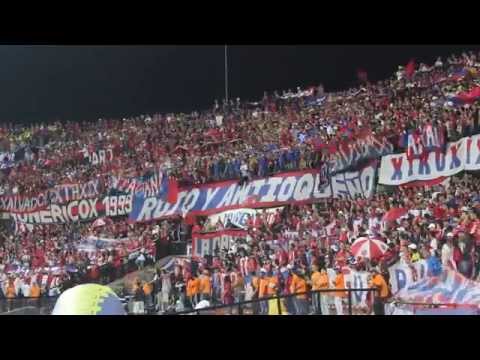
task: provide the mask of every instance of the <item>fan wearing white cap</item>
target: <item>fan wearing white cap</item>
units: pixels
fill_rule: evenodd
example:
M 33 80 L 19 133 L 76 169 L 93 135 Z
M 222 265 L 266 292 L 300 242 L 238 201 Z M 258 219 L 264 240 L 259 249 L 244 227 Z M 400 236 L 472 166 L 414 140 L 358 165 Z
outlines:
M 418 253 L 417 245 L 413 243 L 412 243 L 408 245 L 409 253 L 411 262 L 416 262 L 420 260 L 421 258 L 419 251 Z

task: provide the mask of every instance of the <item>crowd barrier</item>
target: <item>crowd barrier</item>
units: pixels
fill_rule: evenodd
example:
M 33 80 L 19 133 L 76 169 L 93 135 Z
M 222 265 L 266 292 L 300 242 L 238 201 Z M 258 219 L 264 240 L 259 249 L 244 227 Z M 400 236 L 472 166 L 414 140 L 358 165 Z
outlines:
M 4 298 L 0 299 L 0 315 L 50 315 L 53 309 L 58 298 L 58 296 L 43 296 L 35 298 L 27 297 L 8 299 Z
M 227 305 L 219 305 L 196 309 L 174 312 L 166 315 L 325 315 L 322 311 L 328 311 L 328 315 L 369 315 L 372 311 L 372 307 L 360 309 L 354 305 L 353 292 L 365 292 L 369 293 L 378 291 L 374 288 L 364 288 L 360 289 L 352 288 L 348 289 L 330 289 L 310 291 L 301 293 L 275 296 L 238 302 Z M 342 294 L 347 296 L 335 296 Z

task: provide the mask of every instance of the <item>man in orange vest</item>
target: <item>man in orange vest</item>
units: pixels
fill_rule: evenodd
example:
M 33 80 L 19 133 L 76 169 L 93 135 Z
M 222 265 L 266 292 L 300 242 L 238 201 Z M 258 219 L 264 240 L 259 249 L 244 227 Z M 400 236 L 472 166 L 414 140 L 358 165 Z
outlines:
M 194 297 L 195 305 L 199 303 L 200 301 L 200 280 L 199 273 L 196 273 L 194 279 Z
M 145 282 L 143 286 L 143 290 L 145 295 L 145 304 L 147 307 L 151 306 L 152 302 L 153 284 L 150 282 Z
M 191 303 L 192 308 L 196 308 L 195 307 L 197 303 L 197 296 L 199 292 L 199 281 L 193 274 L 187 282 L 186 294 L 188 298 Z
M 378 290 L 374 294 L 374 300 L 373 309 L 375 315 L 385 315 L 385 302 L 388 298 L 389 294 L 389 289 L 387 284 L 385 280 L 381 274 L 380 274 L 378 269 L 374 267 L 372 270 L 372 277 L 370 283 L 370 288 L 375 288 Z
M 28 302 L 32 304 L 30 305 L 36 306 L 39 301 L 40 296 L 41 294 L 41 290 L 37 282 L 35 281 L 33 281 L 30 290 L 30 298 Z
M 16 296 L 16 291 L 13 279 L 9 279 L 8 282 L 7 286 L 5 290 L 5 294 L 8 301 L 8 311 L 11 311 L 13 306 L 13 302 Z
M 268 297 L 267 290 L 268 290 L 269 278 L 266 277 L 267 270 L 263 268 L 260 271 L 259 288 L 258 296 L 259 298 L 260 299 Z M 267 315 L 268 313 L 268 302 L 269 301 L 264 300 L 260 301 L 260 314 L 263 315 Z
M 30 293 L 30 297 L 33 298 L 39 298 L 41 293 L 41 290 L 36 281 L 34 281 L 31 286 Z
M 212 290 L 211 281 L 208 270 L 206 269 L 205 269 L 200 277 L 199 292 L 200 290 L 201 300 L 206 300 L 210 301 L 211 295 Z
M 278 277 L 271 272 L 269 273 L 268 282 L 267 295 L 268 297 L 272 297 L 277 295 L 278 285 Z
M 296 315 L 307 315 L 308 311 L 308 303 L 307 296 L 306 292 L 308 291 L 308 287 L 304 272 L 304 271 L 300 269 L 295 271 L 292 281 L 291 288 L 291 292 L 295 294 L 300 294 L 294 297 L 294 302 L 296 313 Z

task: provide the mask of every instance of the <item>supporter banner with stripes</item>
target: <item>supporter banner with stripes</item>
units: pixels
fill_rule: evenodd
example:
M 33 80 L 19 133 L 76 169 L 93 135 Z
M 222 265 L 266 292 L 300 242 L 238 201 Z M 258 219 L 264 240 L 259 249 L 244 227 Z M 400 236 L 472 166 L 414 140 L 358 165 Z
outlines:
M 110 196 L 103 198 L 84 199 L 79 201 L 77 200 L 62 205 L 54 204 L 50 205 L 47 209 L 30 212 L 19 212 L 10 214 L 11 218 L 17 223 L 24 224 L 58 224 L 82 221 L 88 221 L 105 216 L 110 217 L 126 215 L 130 213 L 132 206 L 132 195 L 121 195 L 119 196 Z
M 247 231 L 241 230 L 225 230 L 209 233 L 197 233 L 192 235 L 192 256 L 202 257 L 206 255 L 213 255 L 218 252 L 231 250 L 232 246 L 236 243 L 237 240 L 245 240 L 247 235 Z
M 442 176 L 451 176 L 465 170 L 480 170 L 480 135 L 475 135 L 470 137 L 466 137 L 456 142 L 448 143 L 447 147 L 445 152 L 437 151 L 426 153 L 422 158 L 411 158 L 405 153 L 394 155 L 382 156 L 379 177 L 379 183 L 387 185 L 399 185 L 418 180 L 432 180 Z
M 391 290 L 393 294 L 396 294 L 397 292 L 410 286 L 417 281 L 421 280 L 427 277 L 429 272 L 427 260 L 421 260 L 410 265 L 398 263 L 390 267 L 389 270 Z
M 428 277 L 409 286 L 404 288 L 397 294 L 397 298 L 405 302 L 430 304 L 434 303 L 447 304 L 472 304 L 480 305 L 480 283 L 475 281 L 469 280 L 459 273 L 450 269 L 446 269 L 438 276 L 432 277 Z
M 329 185 L 321 187 L 320 182 L 319 170 L 313 170 L 285 173 L 270 177 L 254 180 L 241 186 L 237 181 L 230 181 L 197 186 L 187 189 L 179 189 L 177 201 L 172 204 L 156 197 L 135 197 L 133 201 L 133 208 L 130 217 L 131 221 L 140 222 L 176 216 L 199 215 L 205 216 L 229 210 L 243 208 L 263 208 L 279 206 L 289 204 L 306 204 L 333 197 L 338 198 L 352 198 L 358 196 L 370 197 L 373 193 L 375 188 L 376 161 L 369 165 L 357 171 L 338 174 L 330 178 Z

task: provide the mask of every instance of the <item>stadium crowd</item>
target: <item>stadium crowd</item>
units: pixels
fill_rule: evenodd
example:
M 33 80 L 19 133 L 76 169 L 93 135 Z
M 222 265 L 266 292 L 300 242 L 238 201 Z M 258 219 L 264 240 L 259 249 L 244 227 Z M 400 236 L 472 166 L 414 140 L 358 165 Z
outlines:
M 327 167 L 330 173 L 348 169 L 338 167 L 339 154 L 368 143 L 391 145 L 393 151 L 406 151 L 406 133 L 430 126 L 436 127 L 446 143 L 479 132 L 479 111 L 476 103 L 458 107 L 451 98 L 478 85 L 478 54 L 465 53 L 426 65 L 400 67 L 393 78 L 375 84 L 365 81 L 360 87 L 337 93 L 326 93 L 321 85 L 302 91 L 267 94 L 257 103 L 234 101 L 218 103 L 211 110 L 189 114 L 146 115 L 120 120 L 104 119 L 94 122 L 58 122 L 27 127 L 12 124 L 1 128 L 0 151 L 16 156 L 2 156 L 0 187 L 2 195 L 33 195 L 63 183 L 79 183 L 99 179 L 102 194 L 111 192 L 112 177 L 140 177 L 151 168 L 162 168 L 177 178 L 182 186 L 231 179 L 262 177 L 289 170 Z M 477 278 L 480 234 L 477 206 L 480 201 L 478 185 L 473 175 L 451 177 L 449 183 L 432 187 L 388 189 L 368 199 L 329 199 L 327 213 L 321 213 L 315 205 L 287 206 L 271 225 L 262 223 L 261 217 L 249 226 L 250 242 L 246 248 L 234 255 L 224 254 L 213 259 L 215 266 L 204 259 L 192 269 L 176 269 L 176 276 L 168 286 L 169 274 L 159 274 L 156 288 L 165 294 L 158 303 L 164 311 L 167 299 L 190 299 L 195 303 L 201 294 L 225 303 L 247 297 L 293 292 L 319 286 L 317 272 L 330 267 L 340 269 L 347 264 L 368 270 L 376 269 L 388 284 L 387 266 L 397 261 L 416 261 L 420 258 L 438 258 L 443 265 L 450 264 L 469 278 Z M 31 231 L 13 233 L 7 227 L 0 233 L 0 296 L 11 298 L 19 295 L 38 294 L 33 285 L 40 287 L 40 294 L 57 294 L 61 284 L 79 272 L 92 281 L 109 281 L 125 273 L 121 265 L 134 263 L 127 271 L 155 258 L 154 237 L 165 239 L 170 225 L 168 221 L 145 224 L 128 224 L 127 219 L 117 218 L 100 228 L 93 228 L 91 223 L 37 226 Z M 382 238 L 391 249 L 375 264 L 352 256 L 348 246 L 362 234 Z M 79 250 L 79 246 L 87 236 L 121 239 L 111 249 Z M 407 208 L 410 216 L 394 223 L 382 221 L 382 216 L 392 208 Z M 89 160 L 87 155 L 100 149 L 110 150 L 113 155 L 109 160 L 96 165 Z M 266 245 L 271 242 L 283 243 L 285 232 L 297 232 L 284 250 Z M 305 313 L 304 297 L 301 301 L 286 305 L 292 313 Z M 239 270 L 239 260 L 247 256 L 249 261 L 248 271 Z M 208 224 L 209 230 L 225 224 Z M 70 265 L 73 271 L 61 271 Z M 262 307 L 259 312 L 269 311 Z
M 449 183 L 427 187 L 408 188 L 395 192 L 375 195 L 372 199 L 341 200 L 331 199 L 323 209 L 316 205 L 290 206 L 278 211 L 273 221 L 267 222 L 263 213 L 248 223 L 248 235 L 245 241 L 240 241 L 229 249 L 220 249 L 214 254 L 177 265 L 174 272 L 159 271 L 153 282 L 155 286 L 148 291 L 149 304 L 157 303 L 160 311 L 165 312 L 175 305 L 177 311 L 195 307 L 202 300 L 208 300 L 212 304 L 232 304 L 239 301 L 265 298 L 273 296 L 301 293 L 310 290 L 345 289 L 344 269 L 348 267 L 357 271 L 368 271 L 371 275 L 372 286 L 379 287 L 377 314 L 383 312 L 383 304 L 390 296 L 388 268 L 397 262 L 411 264 L 423 259 L 428 260 L 430 268 L 440 272 L 442 267 L 452 267 L 468 278 L 477 280 L 480 274 L 480 197 L 478 181 L 473 175 L 466 174 L 462 177 L 453 177 Z M 286 300 L 284 313 L 299 314 L 314 312 L 343 314 L 347 305 L 345 293 L 327 294 L 320 304 L 333 304 L 331 309 L 327 306 L 320 310 L 317 300 L 302 294 Z M 351 244 L 362 235 L 379 239 L 388 244 L 388 250 L 380 257 L 372 259 L 351 252 Z M 208 232 L 221 230 L 230 227 L 220 222 L 215 224 L 206 222 L 193 231 Z M 392 221 L 384 219 L 385 214 L 393 208 L 404 208 L 408 210 L 404 215 Z M 269 314 L 269 302 L 261 302 L 262 306 L 253 310 L 257 314 Z M 336 275 L 329 273 L 327 269 L 335 269 Z M 362 310 L 370 313 L 372 308 Z
M 239 178 L 243 170 L 254 177 L 287 170 L 311 168 L 333 161 L 341 149 L 363 144 L 366 138 L 373 135 L 380 141 L 388 140 L 397 149 L 406 147 L 401 140 L 403 131 L 419 129 L 430 124 L 437 125 L 448 141 L 479 131 L 477 106 L 454 107 L 448 98 L 477 85 L 477 54 L 465 53 L 460 57 L 452 56 L 444 62 L 439 58 L 431 68 L 422 63 L 410 77 L 402 66 L 394 78 L 374 84 L 368 82 L 357 88 L 342 92 L 325 94 L 322 85 L 305 91 L 265 94 L 261 102 L 256 103 L 226 102 L 220 107 L 217 102 L 212 110 L 190 114 L 144 115 L 120 120 L 100 119 L 95 122 L 56 122 L 50 125 L 34 125 L 27 127 L 12 125 L 2 128 L 1 150 L 13 152 L 23 149 L 21 161 L 6 169 L 0 184 L 3 194 L 20 193 L 26 195 L 39 192 L 55 184 L 82 182 L 98 177 L 108 190 L 108 176 L 142 176 L 146 169 L 155 166 L 168 168 L 184 185 Z M 114 153 L 112 161 L 95 165 L 85 160 L 87 154 L 98 149 L 109 149 Z

